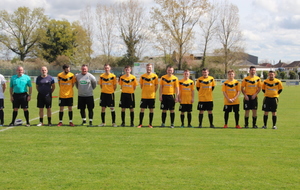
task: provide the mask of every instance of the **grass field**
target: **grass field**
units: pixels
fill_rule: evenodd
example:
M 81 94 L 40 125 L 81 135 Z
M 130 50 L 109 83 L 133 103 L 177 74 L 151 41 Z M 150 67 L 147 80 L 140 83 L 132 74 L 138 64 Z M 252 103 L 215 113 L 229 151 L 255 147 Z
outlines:
M 152 130 L 146 127 L 140 129 L 129 127 L 86 127 L 82 126 L 72 127 L 35 127 L 38 121 L 38 110 L 36 106 L 36 93 L 34 89 L 33 99 L 30 103 L 30 115 L 32 127 L 0 128 L 0 175 L 1 180 L 0 189 L 161 189 L 300 189 L 300 146 L 299 108 L 300 99 L 296 97 L 300 92 L 299 86 L 286 86 L 279 99 L 277 130 L 271 130 L 271 118 L 270 116 L 268 130 L 261 129 L 263 112 L 259 108 L 258 115 L 258 121 L 259 129 L 234 129 L 234 115 L 230 114 L 229 129 L 223 129 L 223 99 L 220 86 L 217 86 L 214 92 L 214 117 L 216 129 L 208 128 L 208 119 L 206 113 L 204 117 L 204 128 L 179 128 L 180 124 L 179 111 L 176 112 L 176 129 L 154 127 Z M 10 123 L 12 110 L 6 91 L 5 107 L 5 124 Z M 56 97 L 53 102 L 53 123 L 58 123 L 58 100 Z M 154 117 L 154 126 L 159 126 L 161 122 L 161 113 L 159 109 L 158 100 Z M 100 113 L 99 100 L 96 100 L 94 124 L 100 124 Z M 193 114 L 193 126 L 198 126 L 198 113 L 195 102 Z M 78 125 L 81 121 L 79 110 L 74 109 L 74 123 Z M 120 109 L 116 107 L 117 123 L 120 124 Z M 138 124 L 139 109 L 135 109 L 135 124 Z M 136 105 L 138 105 L 140 94 L 139 88 L 136 93 Z M 144 125 L 148 124 L 148 109 L 145 113 Z M 19 110 L 18 118 L 24 120 L 23 111 Z M 95 98 L 99 98 L 99 86 L 95 91 Z M 129 112 L 126 112 L 126 124 L 129 125 Z M 243 127 L 243 111 L 241 111 L 240 123 Z M 110 124 L 110 115 L 107 109 L 107 123 Z M 262 94 L 259 96 L 259 107 L 261 107 L 262 99 Z M 68 122 L 67 112 L 65 112 L 64 123 Z M 119 91 L 115 98 L 119 100 Z M 169 114 L 166 121 L 169 126 Z M 54 96 L 59 94 L 57 89 Z

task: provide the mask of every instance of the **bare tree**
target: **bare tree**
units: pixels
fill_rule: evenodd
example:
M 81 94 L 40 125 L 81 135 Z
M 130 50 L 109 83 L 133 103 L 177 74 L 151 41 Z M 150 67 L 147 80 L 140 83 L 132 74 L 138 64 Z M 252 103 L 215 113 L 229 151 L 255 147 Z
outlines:
M 93 26 L 94 26 L 93 20 L 94 22 L 93 13 L 91 8 L 88 4 L 82 12 L 81 10 L 80 16 L 81 24 L 83 27 L 85 31 L 87 37 L 87 41 L 84 45 L 86 46 L 85 51 L 85 52 L 87 55 L 87 60 L 88 64 L 91 64 L 92 55 L 93 51 L 92 47 L 93 45 L 93 38 L 94 30 Z
M 219 12 L 219 7 L 217 3 L 215 2 L 213 2 L 213 3 L 209 5 L 207 13 L 203 16 L 203 18 L 199 23 L 199 27 L 200 25 L 202 39 L 204 40 L 203 48 L 203 52 L 202 63 L 200 67 L 202 68 L 206 67 L 206 62 L 207 52 L 209 48 L 210 43 L 214 38 L 216 36 L 217 30 L 218 29 L 217 24 Z
M 100 50 L 102 51 L 106 58 L 106 63 L 110 63 L 111 61 L 111 56 L 112 50 L 114 46 L 116 37 L 115 33 L 115 26 L 116 18 L 114 14 L 114 5 L 105 5 L 99 4 L 97 5 L 96 14 L 97 32 L 97 37 L 101 46 Z
M 142 41 L 140 40 L 145 39 L 145 32 L 144 34 L 145 28 L 146 19 L 145 14 L 145 9 L 139 1 L 135 0 L 128 0 L 130 1 L 122 2 L 118 3 L 116 7 L 116 13 L 118 21 L 117 22 L 118 28 L 121 34 L 121 37 L 127 48 L 127 52 L 124 58 L 123 63 L 132 65 L 134 61 L 138 61 L 137 52 L 137 45 Z
M 219 40 L 222 45 L 222 53 L 221 51 L 222 56 L 224 65 L 225 74 L 226 74 L 229 67 L 233 65 L 237 61 L 236 57 L 240 57 L 241 54 L 244 50 L 242 46 L 242 34 L 240 29 L 239 28 L 239 10 L 237 6 L 229 3 L 226 0 L 223 5 L 219 6 L 221 7 L 220 12 L 219 18 L 218 37 Z M 233 55 L 237 54 L 237 56 Z
M 24 61 L 25 57 L 33 51 L 34 47 L 41 38 L 41 37 L 38 31 L 46 22 L 47 18 L 44 14 L 44 8 L 36 8 L 31 11 L 28 7 L 19 7 L 13 14 L 9 14 L 8 12 L 4 10 L 0 11 L 0 25 L 1 29 L 0 38 L 0 42 L 13 52 L 19 55 L 21 61 Z
M 177 45 L 178 57 L 178 69 L 181 69 L 183 55 L 186 53 L 186 49 L 184 49 L 185 45 L 192 39 L 193 35 L 193 31 L 194 27 L 199 20 L 201 15 L 205 12 L 207 5 L 208 5 L 206 0 L 155 0 L 155 1 L 159 7 L 153 7 L 151 12 L 152 16 L 156 23 L 161 27 L 164 32 L 170 33 Z

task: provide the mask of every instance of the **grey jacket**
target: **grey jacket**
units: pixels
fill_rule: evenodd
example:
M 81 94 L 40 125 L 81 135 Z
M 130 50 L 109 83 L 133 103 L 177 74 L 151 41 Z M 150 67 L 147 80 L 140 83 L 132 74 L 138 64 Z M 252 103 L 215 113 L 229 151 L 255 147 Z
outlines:
M 76 75 L 76 83 L 75 83 L 78 90 L 78 96 L 86 97 L 91 96 L 93 96 L 93 91 L 96 87 L 97 84 L 96 79 L 91 73 L 87 73 L 86 75 L 82 75 L 81 73 L 77 74 Z

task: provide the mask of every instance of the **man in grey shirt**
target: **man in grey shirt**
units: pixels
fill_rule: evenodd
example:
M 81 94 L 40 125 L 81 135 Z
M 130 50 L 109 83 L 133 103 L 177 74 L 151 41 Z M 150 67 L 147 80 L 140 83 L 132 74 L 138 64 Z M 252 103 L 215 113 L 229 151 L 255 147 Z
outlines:
M 86 116 L 85 109 L 87 106 L 88 110 L 89 122 L 89 126 L 93 126 L 92 124 L 93 116 L 94 102 L 93 91 L 96 87 L 97 84 L 96 79 L 92 74 L 88 72 L 88 67 L 85 63 L 81 68 L 81 73 L 77 74 L 76 77 L 76 83 L 75 83 L 78 90 L 78 109 L 80 109 L 80 113 L 83 121 L 81 125 L 87 125 L 86 120 Z

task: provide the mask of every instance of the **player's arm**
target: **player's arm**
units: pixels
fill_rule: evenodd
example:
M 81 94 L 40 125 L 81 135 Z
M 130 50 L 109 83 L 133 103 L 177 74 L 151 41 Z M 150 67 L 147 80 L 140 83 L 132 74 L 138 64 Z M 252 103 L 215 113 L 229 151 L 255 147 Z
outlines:
M 51 86 L 51 93 L 53 93 L 55 89 L 56 85 L 55 87 L 55 83 L 54 82 Z
M 92 74 L 92 81 L 91 79 L 92 88 L 95 89 L 97 85 L 96 79 Z
M 195 102 L 194 101 L 194 88 L 191 89 L 192 92 L 192 96 L 191 103 Z
M 15 100 L 13 98 L 13 87 L 10 87 L 10 93 L 11 101 Z M 12 82 L 12 81 L 11 80 L 11 82 Z
M 30 85 L 29 90 L 29 94 L 27 98 L 27 101 L 30 101 L 31 100 L 32 88 Z
M 162 92 L 163 88 L 162 90 L 163 86 L 164 85 L 160 85 L 159 92 L 159 100 L 162 101 Z
M 3 85 L 2 83 L 2 88 L 4 94 L 5 91 L 7 86 L 5 82 Z
M 180 98 L 179 95 L 179 87 L 177 87 L 179 86 L 175 87 L 175 91 L 176 95 L 175 102 L 178 102 Z

